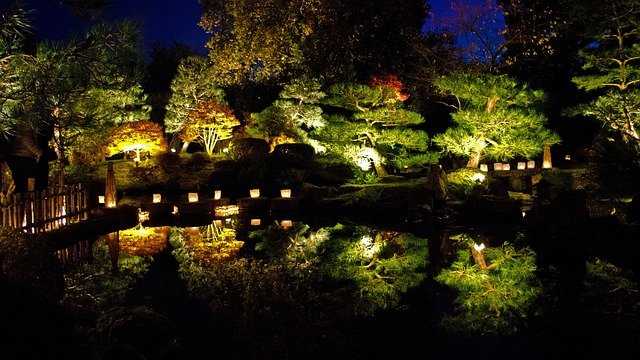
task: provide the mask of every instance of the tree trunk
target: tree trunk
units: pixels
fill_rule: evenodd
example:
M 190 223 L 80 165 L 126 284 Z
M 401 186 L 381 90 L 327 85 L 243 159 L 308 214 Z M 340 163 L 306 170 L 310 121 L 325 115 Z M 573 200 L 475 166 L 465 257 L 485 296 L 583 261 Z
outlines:
M 378 177 L 384 177 L 388 176 L 388 173 L 378 158 L 373 160 L 375 170 Z
M 117 199 L 117 193 L 115 180 L 115 176 L 112 162 L 109 162 L 108 165 L 106 178 L 105 189 L 105 207 L 110 208 L 116 207 Z
M 180 151 L 181 154 L 185 154 L 187 151 L 188 145 L 189 147 L 190 142 L 186 141 L 185 141 L 182 146 L 181 150 Z
M 487 270 L 487 266 L 484 258 L 483 251 L 484 247 L 482 244 L 480 249 L 477 249 L 475 244 L 473 245 L 471 249 L 474 261 L 479 268 L 484 271 Z
M 480 161 L 481 157 L 481 153 L 478 151 L 473 153 L 472 153 L 468 161 L 466 166 L 472 168 L 478 168 L 479 166 Z

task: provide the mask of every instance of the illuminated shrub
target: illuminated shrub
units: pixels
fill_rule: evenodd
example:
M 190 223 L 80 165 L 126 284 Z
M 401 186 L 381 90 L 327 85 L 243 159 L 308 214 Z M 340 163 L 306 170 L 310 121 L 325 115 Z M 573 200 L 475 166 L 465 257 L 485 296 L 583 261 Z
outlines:
M 156 158 L 156 162 L 162 172 L 166 174 L 171 174 L 176 173 L 180 171 L 181 158 L 179 154 L 171 152 L 160 153 Z

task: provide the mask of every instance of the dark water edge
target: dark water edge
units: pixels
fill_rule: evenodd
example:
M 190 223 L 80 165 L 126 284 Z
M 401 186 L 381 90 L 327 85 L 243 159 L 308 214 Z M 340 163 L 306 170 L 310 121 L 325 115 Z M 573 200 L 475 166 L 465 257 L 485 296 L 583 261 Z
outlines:
M 127 296 L 127 305 L 145 305 L 168 317 L 177 329 L 178 344 L 161 359 L 213 359 L 228 360 L 251 359 L 350 359 L 354 360 L 389 359 L 518 359 L 522 360 L 566 358 L 599 359 L 636 359 L 640 349 L 640 332 L 623 333 L 615 322 L 606 323 L 580 310 L 573 311 L 569 309 L 537 320 L 526 329 L 513 335 L 499 337 L 483 336 L 454 336 L 439 329 L 437 324 L 441 315 L 452 311 L 453 294 L 448 289 L 429 281 L 405 295 L 402 305 L 396 309 L 379 312 L 375 316 L 336 321 L 318 331 L 300 330 L 309 332 L 309 339 L 300 333 L 293 334 L 290 339 L 276 337 L 289 333 L 281 329 L 263 328 L 259 338 L 237 342 L 229 319 L 216 318 L 206 304 L 190 298 L 177 273 L 177 262 L 170 253 L 170 248 L 157 255 L 147 275 Z

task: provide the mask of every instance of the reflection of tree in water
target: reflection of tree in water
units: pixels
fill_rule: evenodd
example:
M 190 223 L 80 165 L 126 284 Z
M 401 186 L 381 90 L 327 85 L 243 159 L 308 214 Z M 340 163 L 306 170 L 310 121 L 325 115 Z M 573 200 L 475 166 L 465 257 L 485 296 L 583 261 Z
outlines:
M 168 243 L 168 239 L 170 230 L 170 226 L 152 227 L 144 227 L 140 222 L 136 227 L 129 229 L 120 231 L 119 241 L 120 249 L 132 255 L 141 256 L 149 256 L 157 254 L 163 251 L 166 247 Z
M 194 260 L 209 266 L 214 266 L 218 262 L 231 260 L 235 258 L 237 254 L 244 245 L 245 242 L 236 240 L 236 231 L 232 228 L 233 224 L 229 221 L 229 227 L 224 226 L 222 221 L 217 220 L 212 223 L 205 226 L 184 228 L 183 235 L 186 242 L 186 246 L 192 251 Z
M 147 273 L 150 265 L 150 256 L 135 256 L 123 251 L 117 255 L 117 266 L 115 270 L 112 263 L 112 256 L 107 242 L 108 236 L 104 235 L 93 245 L 93 262 L 69 269 L 65 274 L 66 289 L 64 301 L 66 305 L 87 310 L 97 311 L 107 309 L 113 306 L 121 305 L 124 301 L 126 293 L 133 285 Z

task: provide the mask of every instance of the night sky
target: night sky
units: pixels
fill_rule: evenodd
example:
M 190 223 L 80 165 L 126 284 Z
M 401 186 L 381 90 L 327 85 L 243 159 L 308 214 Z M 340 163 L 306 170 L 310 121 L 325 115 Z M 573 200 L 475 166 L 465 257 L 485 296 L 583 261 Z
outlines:
M 109 8 L 105 18 L 110 21 L 120 20 L 126 18 L 134 20 L 142 24 L 142 34 L 145 50 L 150 50 L 153 44 L 158 43 L 165 45 L 169 45 L 173 42 L 190 44 L 198 51 L 203 49 L 208 36 L 198 24 L 201 16 L 199 0 L 114 0 L 114 4 Z M 53 0 L 24 0 L 25 9 L 34 9 L 30 16 L 33 20 L 37 37 L 52 40 L 63 40 L 73 33 L 80 34 L 94 23 L 88 21 L 83 21 L 73 16 L 66 7 Z M 0 0 L 3 4 L 12 0 Z
M 109 8 L 106 18 L 110 20 L 118 20 L 127 18 L 139 21 L 142 25 L 142 32 L 145 49 L 149 51 L 154 43 L 170 46 L 173 42 L 190 44 L 197 51 L 205 49 L 204 45 L 209 36 L 198 25 L 201 15 L 199 0 L 114 0 L 114 4 Z M 82 34 L 83 30 L 90 27 L 93 23 L 86 21 L 82 21 L 72 16 L 66 7 L 61 5 L 56 0 L 23 0 L 25 8 L 34 10 L 31 15 L 36 29 L 36 35 L 40 38 L 44 38 L 52 40 L 63 40 L 73 33 Z M 451 0 L 430 0 L 431 9 L 430 14 L 431 19 L 426 21 L 425 28 L 431 27 L 440 19 L 451 15 Z M 0 0 L 0 9 L 4 9 L 13 0 Z M 481 3 L 487 0 L 457 0 L 469 3 Z

